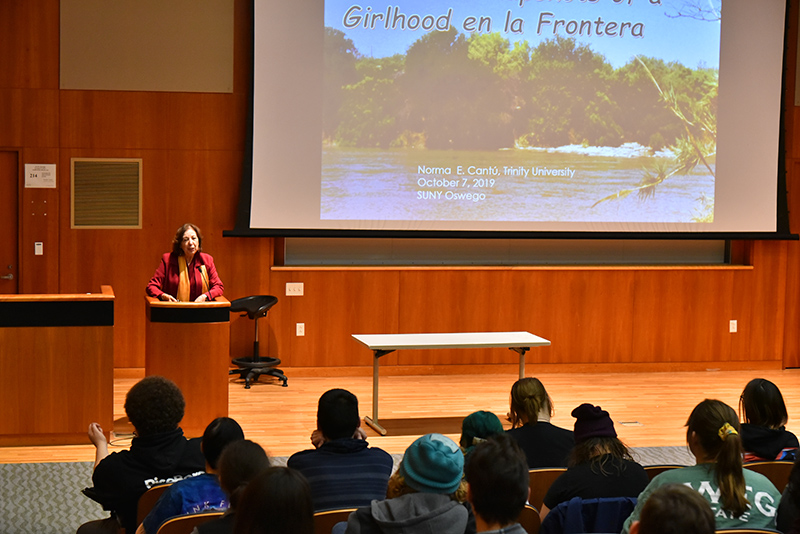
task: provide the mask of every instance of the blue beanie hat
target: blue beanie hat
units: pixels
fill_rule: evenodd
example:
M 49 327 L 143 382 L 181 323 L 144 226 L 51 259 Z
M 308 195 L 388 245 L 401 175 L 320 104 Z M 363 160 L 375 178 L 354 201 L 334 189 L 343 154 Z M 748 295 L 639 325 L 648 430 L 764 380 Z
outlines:
M 464 456 L 457 444 L 451 439 L 441 434 L 426 434 L 414 441 L 406 450 L 398 471 L 404 478 L 407 485 L 418 492 L 427 493 L 452 494 L 459 488 L 463 475 Z

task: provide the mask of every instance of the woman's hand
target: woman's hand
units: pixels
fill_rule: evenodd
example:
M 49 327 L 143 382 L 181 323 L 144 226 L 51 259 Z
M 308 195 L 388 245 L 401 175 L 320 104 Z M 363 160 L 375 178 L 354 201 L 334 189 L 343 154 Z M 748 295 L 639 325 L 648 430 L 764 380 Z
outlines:
M 160 300 L 164 301 L 173 302 L 177 302 L 176 298 L 168 294 L 164 293 L 162 293 L 159 297 Z
M 206 293 L 203 293 L 195 299 L 196 304 L 197 303 L 205 302 L 209 299 L 208 298 Z

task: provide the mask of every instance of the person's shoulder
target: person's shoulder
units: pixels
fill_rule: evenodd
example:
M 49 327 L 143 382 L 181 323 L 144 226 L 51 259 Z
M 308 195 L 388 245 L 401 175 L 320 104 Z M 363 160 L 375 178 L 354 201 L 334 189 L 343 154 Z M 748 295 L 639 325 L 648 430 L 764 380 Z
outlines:
M 306 460 L 319 455 L 319 449 L 307 449 L 293 453 L 288 459 L 287 462 L 287 466 L 295 469 L 297 465 L 305 462 Z
M 203 252 L 198 252 L 199 257 L 203 262 L 205 264 L 213 264 L 214 262 L 213 258 L 210 254 Z

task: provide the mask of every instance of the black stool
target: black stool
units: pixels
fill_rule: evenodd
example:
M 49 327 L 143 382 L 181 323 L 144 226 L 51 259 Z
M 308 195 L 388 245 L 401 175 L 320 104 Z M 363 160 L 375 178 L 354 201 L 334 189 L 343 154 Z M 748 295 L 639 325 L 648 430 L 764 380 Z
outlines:
M 277 366 L 281 364 L 281 360 L 273 357 L 259 357 L 258 324 L 258 319 L 267 315 L 268 310 L 278 302 L 277 297 L 269 295 L 256 295 L 233 300 L 230 307 L 230 313 L 243 312 L 242 316 L 246 315 L 255 321 L 255 333 L 252 357 L 238 358 L 232 360 L 234 365 L 238 365 L 239 369 L 231 369 L 228 375 L 239 374 L 239 378 L 245 378 L 245 389 L 249 389 L 252 380 L 258 380 L 259 375 L 266 374 L 277 378 L 283 382 L 283 387 L 287 387 L 287 377 Z

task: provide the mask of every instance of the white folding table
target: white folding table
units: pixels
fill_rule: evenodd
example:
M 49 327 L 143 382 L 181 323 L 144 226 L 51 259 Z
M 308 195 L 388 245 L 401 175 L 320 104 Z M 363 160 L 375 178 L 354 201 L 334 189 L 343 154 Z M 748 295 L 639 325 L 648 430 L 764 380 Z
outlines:
M 492 348 L 496 347 L 507 348 L 519 353 L 519 377 L 523 379 L 525 372 L 525 354 L 532 347 L 550 345 L 550 341 L 528 332 L 522 332 L 480 332 L 458 333 L 424 333 L 402 334 L 353 334 L 352 337 L 373 351 L 374 358 L 373 365 L 373 392 L 372 417 L 364 417 L 365 422 L 382 435 L 386 435 L 387 431 L 378 423 L 379 358 L 396 350 L 407 349 L 481 348 Z

